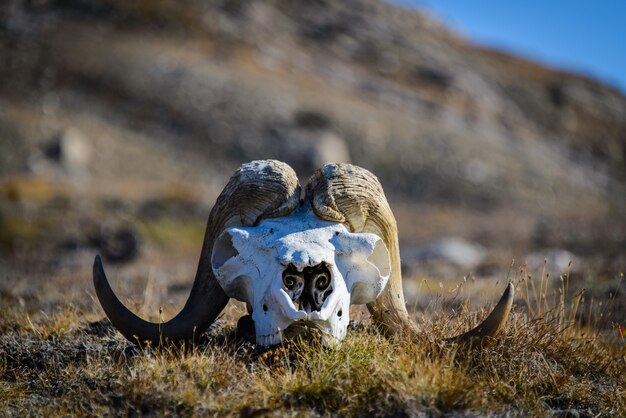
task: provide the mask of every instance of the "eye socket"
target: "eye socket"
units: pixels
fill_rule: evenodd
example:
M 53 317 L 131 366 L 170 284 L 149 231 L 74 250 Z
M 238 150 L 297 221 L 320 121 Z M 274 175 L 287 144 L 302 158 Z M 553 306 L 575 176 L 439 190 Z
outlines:
M 268 310 L 268 306 L 265 304 L 264 303 L 262 307 L 265 312 L 269 311 Z

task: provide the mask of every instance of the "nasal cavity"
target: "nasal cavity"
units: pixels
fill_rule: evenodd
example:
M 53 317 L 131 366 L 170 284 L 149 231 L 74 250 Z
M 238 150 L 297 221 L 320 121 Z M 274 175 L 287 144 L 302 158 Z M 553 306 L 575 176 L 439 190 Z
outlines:
M 301 295 L 304 288 L 305 281 L 304 276 L 304 272 L 299 272 L 294 265 L 290 264 L 284 270 L 282 276 L 282 287 L 287 293 L 290 297 L 292 301 L 296 304 L 300 298 Z
M 300 304 L 301 308 L 308 312 L 317 311 L 321 310 L 324 303 L 333 290 L 330 270 L 326 264 L 322 263 L 314 266 L 304 267 L 300 272 L 295 265 L 291 264 L 287 265 L 283 271 L 282 278 L 282 287 L 290 297 L 295 304 Z
M 333 290 L 331 274 L 327 266 L 323 263 L 310 267 L 305 267 L 302 272 L 304 280 L 304 287 L 301 298 L 302 305 L 305 311 L 320 311 L 325 301 L 332 292 Z

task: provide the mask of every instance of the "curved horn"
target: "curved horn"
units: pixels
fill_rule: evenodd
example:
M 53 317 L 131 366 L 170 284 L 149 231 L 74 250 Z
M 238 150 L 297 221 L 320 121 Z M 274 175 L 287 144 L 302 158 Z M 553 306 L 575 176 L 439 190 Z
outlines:
M 376 234 L 382 238 L 386 245 L 390 254 L 391 272 L 387 286 L 375 301 L 367 305 L 373 320 L 386 334 L 396 334 L 408 332 L 415 334 L 417 330 L 415 323 L 410 320 L 406 307 L 403 293 L 397 228 L 396 221 L 386 199 L 381 185 L 375 175 L 363 168 L 346 163 L 331 163 L 320 168 L 309 180 L 306 191 L 306 198 L 310 200 L 314 211 L 321 219 L 347 224 L 351 232 L 368 232 Z M 504 325 L 511 309 L 514 295 L 513 287 L 510 283 L 502 297 L 492 313 L 478 326 L 464 334 L 450 339 L 456 341 L 468 341 L 495 335 Z
M 287 216 L 299 205 L 301 190 L 296 174 L 290 166 L 282 162 L 271 160 L 260 160 L 242 165 L 231 178 L 218 198 L 209 216 L 199 263 L 195 279 L 188 299 L 181 312 L 169 321 L 161 324 L 151 323 L 140 318 L 123 305 L 112 290 L 105 275 L 99 255 L 95 259 L 93 269 L 93 278 L 97 296 L 105 312 L 113 324 L 128 340 L 142 344 L 149 342 L 156 345 L 165 340 L 176 342 L 183 340 L 195 340 L 215 319 L 227 304 L 228 298 L 214 276 L 211 266 L 211 255 L 215 239 L 226 228 L 232 226 L 253 226 L 266 218 Z
M 493 310 L 486 319 L 477 326 L 463 334 L 448 339 L 447 341 L 451 341 L 455 342 L 464 343 L 480 342 L 488 337 L 494 337 L 504 326 L 507 320 L 513 304 L 514 296 L 514 288 L 512 283 L 509 283 L 497 304 Z
M 373 320 L 385 333 L 395 334 L 408 330 L 415 330 L 415 325 L 410 319 L 406 309 L 402 286 L 398 238 L 396 220 L 389 206 L 381 185 L 375 175 L 363 168 L 346 163 L 331 163 L 323 166 L 308 180 L 306 198 L 310 200 L 315 214 L 323 220 L 346 223 L 351 232 L 359 233 L 366 232 L 373 233 L 382 238 L 390 254 L 391 273 L 386 287 L 375 301 L 367 305 Z

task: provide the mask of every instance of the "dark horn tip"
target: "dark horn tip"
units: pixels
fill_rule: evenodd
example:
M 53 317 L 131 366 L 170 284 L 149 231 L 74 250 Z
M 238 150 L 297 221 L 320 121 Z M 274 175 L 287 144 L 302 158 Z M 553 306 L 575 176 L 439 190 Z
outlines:
M 102 263 L 101 258 L 99 254 L 98 253 L 95 257 L 94 262 L 94 269 L 96 268 L 100 268 L 102 267 Z
M 503 294 L 502 298 L 506 300 L 507 299 L 508 299 L 513 296 L 512 295 L 514 291 L 514 287 L 512 282 L 509 282 L 505 291 Z
M 497 305 L 507 305 L 512 303 L 514 298 L 514 286 L 512 282 L 509 282 L 499 301 Z M 508 316 L 508 311 L 507 314 Z
M 100 255 L 99 254 L 95 256 L 93 267 L 93 277 L 94 285 L 99 288 L 103 282 L 107 281 L 102 262 Z

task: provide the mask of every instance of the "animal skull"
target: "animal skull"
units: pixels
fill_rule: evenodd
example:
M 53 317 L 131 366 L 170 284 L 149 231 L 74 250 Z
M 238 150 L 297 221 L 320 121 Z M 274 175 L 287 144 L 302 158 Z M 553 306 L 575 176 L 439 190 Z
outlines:
M 311 325 L 323 331 L 327 342 L 337 342 L 345 336 L 349 319 L 349 304 L 367 304 L 374 325 L 387 334 L 416 335 L 417 330 L 406 309 L 403 296 L 396 222 L 377 178 L 367 170 L 348 164 L 326 164 L 309 179 L 303 201 L 297 176 L 287 164 L 272 160 L 262 160 L 244 164 L 230 179 L 210 213 L 200 260 L 189 298 L 179 315 L 164 323 L 151 323 L 140 318 L 123 305 L 110 287 L 98 255 L 93 263 L 93 278 L 97 297 L 113 325 L 128 339 L 135 342 L 159 344 L 165 341 L 195 341 L 214 321 L 232 297 L 246 302 L 254 320 L 257 344 L 264 346 L 279 343 L 287 329 L 298 324 Z M 513 287 L 510 283 L 492 313 L 477 327 L 453 339 L 457 341 L 481 341 L 498 333 L 507 320 L 513 301 Z
M 255 327 L 257 344 L 266 346 L 280 343 L 285 330 L 297 321 L 311 325 L 322 331 L 326 341 L 330 343 L 342 340 L 346 335 L 349 318 L 349 307 L 352 302 L 361 304 L 373 302 L 386 285 L 390 272 L 390 265 L 388 252 L 381 238 L 371 233 L 351 233 L 341 224 L 321 220 L 315 216 L 310 205 L 305 205 L 288 217 L 264 220 L 258 226 L 245 228 L 235 227 L 228 228 L 219 236 L 213 249 L 212 258 L 213 273 L 228 296 L 246 302 L 251 309 Z

